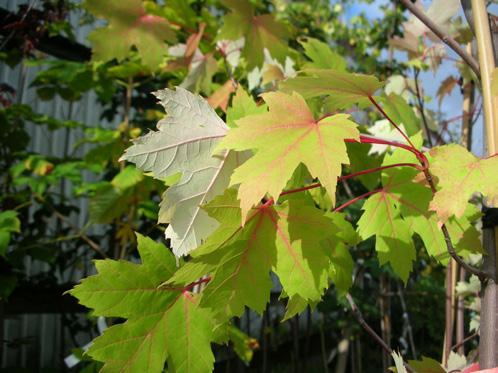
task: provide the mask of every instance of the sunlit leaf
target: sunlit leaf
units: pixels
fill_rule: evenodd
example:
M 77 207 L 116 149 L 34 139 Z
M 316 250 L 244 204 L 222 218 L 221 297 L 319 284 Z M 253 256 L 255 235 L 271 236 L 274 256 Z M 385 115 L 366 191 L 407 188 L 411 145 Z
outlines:
M 134 145 L 127 149 L 122 159 L 135 163 L 139 169 L 150 172 L 157 178 L 161 179 L 182 172 L 182 177 L 178 183 L 168 189 L 164 194 L 158 221 L 170 223 L 166 231 L 166 237 L 171 239 L 175 255 L 185 255 L 199 245 L 217 226 L 216 221 L 199 208 L 217 195 L 222 193 L 227 186 L 232 170 L 240 164 L 241 158 L 237 153 L 230 151 L 212 152 L 220 139 L 225 136 L 228 128 L 204 99 L 178 87 L 176 91 L 168 89 L 155 93 L 169 115 L 158 123 L 158 131 L 149 133 L 135 140 Z
M 70 292 L 74 296 L 84 305 L 93 309 L 95 315 L 127 318 L 126 322 L 109 327 L 103 335 L 95 339 L 88 353 L 92 358 L 105 363 L 103 371 L 137 372 L 135 371 L 162 372 L 166 361 L 170 369 L 179 372 L 205 372 L 213 369 L 214 357 L 211 350 L 212 326 L 208 311 L 199 309 L 197 296 L 187 291 L 160 288 L 159 285 L 168 279 L 176 269 L 175 257 L 162 245 L 142 236 L 138 235 L 138 248 L 143 264 L 133 264 L 125 261 L 101 260 L 96 262 L 98 274 L 85 279 Z
M 349 138 L 356 139 L 359 135 L 355 122 L 350 121 L 348 115 L 339 114 L 316 121 L 304 99 L 297 93 L 290 95 L 278 92 L 261 95 L 270 108 L 267 113 L 245 117 L 237 121 L 237 128 L 231 129 L 219 147 L 237 150 L 255 150 L 256 154 L 236 170 L 231 178 L 231 185 L 240 184 L 238 197 L 241 201 L 242 215 L 244 220 L 249 210 L 267 194 L 276 199 L 299 164 L 303 163 L 314 177 L 318 177 L 334 203 L 337 178 L 341 172 L 341 164 L 349 164 L 344 139 Z
M 437 179 L 437 190 L 430 205 L 430 209 L 436 212 L 440 221 L 445 222 L 452 216 L 461 217 L 465 212 L 467 204 L 473 193 L 480 192 L 485 198 L 488 204 L 494 206 L 498 204 L 498 171 L 498 157 L 496 156 L 484 159 L 480 159 L 456 143 L 431 149 L 430 153 L 432 160 L 430 166 L 430 171 Z
M 290 92 L 296 91 L 306 99 L 313 97 L 325 95 L 328 96 L 328 104 L 339 109 L 347 108 L 355 104 L 370 104 L 369 97 L 373 96 L 375 92 L 384 85 L 374 76 L 359 74 L 354 74 L 336 70 L 328 69 L 307 69 L 302 72 L 307 75 L 289 79 L 281 83 L 280 87 L 283 91 Z
M 89 39 L 93 45 L 93 55 L 95 59 L 107 61 L 115 58 L 120 61 L 131 55 L 129 50 L 132 46 L 136 47 L 143 63 L 152 70 L 156 70 L 166 53 L 165 41 L 171 42 L 175 40 L 175 35 L 167 20 L 159 16 L 147 14 L 141 0 L 110 0 L 106 1 L 92 0 L 86 0 L 85 7 L 96 16 L 104 18 L 109 22 L 107 26 L 98 28 L 91 32 Z

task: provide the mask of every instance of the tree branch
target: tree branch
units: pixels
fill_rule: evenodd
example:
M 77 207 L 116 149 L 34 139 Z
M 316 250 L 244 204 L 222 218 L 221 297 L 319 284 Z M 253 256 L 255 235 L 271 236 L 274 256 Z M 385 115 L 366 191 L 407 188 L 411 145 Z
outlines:
M 456 252 L 454 247 L 452 243 L 450 235 L 445 224 L 442 224 L 441 229 L 443 233 L 448 252 L 453 259 L 462 267 L 467 271 L 472 274 L 476 275 L 481 281 L 489 277 L 487 273 L 477 268 L 472 266 L 464 261 Z M 424 172 L 424 175 L 433 193 L 436 193 L 436 190 L 432 176 L 427 168 Z
M 452 49 L 466 62 L 480 80 L 480 71 L 479 66 L 476 60 L 463 49 L 460 46 L 453 38 L 448 35 L 436 24 L 425 14 L 418 8 L 409 0 L 399 0 L 408 10 L 424 24 L 436 35 L 446 44 Z
M 379 346 L 384 350 L 390 354 L 392 354 L 392 350 L 386 343 L 368 324 L 363 317 L 361 312 L 350 294 L 346 294 L 346 298 L 351 308 L 353 315 L 357 321 L 360 325 Z M 413 369 L 408 363 L 404 362 L 406 369 L 411 373 L 416 373 Z

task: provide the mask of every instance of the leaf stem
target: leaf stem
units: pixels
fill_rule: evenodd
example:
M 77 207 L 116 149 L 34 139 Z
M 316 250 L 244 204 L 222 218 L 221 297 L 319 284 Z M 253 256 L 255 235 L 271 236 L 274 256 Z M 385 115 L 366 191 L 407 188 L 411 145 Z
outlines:
M 377 190 L 370 191 L 354 198 L 343 204 L 333 210 L 334 212 L 338 212 L 349 206 L 354 203 L 369 196 L 379 192 L 383 190 L 384 189 L 375 189 Z
M 288 190 L 281 193 L 280 196 L 280 197 L 286 195 L 294 193 L 296 193 L 312 189 L 316 188 L 321 187 L 321 183 L 317 183 L 307 186 L 295 189 Z
M 380 171 L 391 168 L 398 167 L 405 167 L 403 166 L 416 168 L 418 170 L 423 172 L 424 168 L 418 164 L 414 163 L 396 163 L 390 165 L 382 166 L 364 170 L 339 177 L 338 180 L 340 181 L 347 180 L 351 178 Z
M 347 292 L 346 298 L 350 306 L 353 315 L 359 324 L 380 347 L 390 354 L 394 351 L 390 348 L 387 344 L 368 324 L 364 318 L 361 312 L 351 295 Z M 413 369 L 407 362 L 403 361 L 404 364 L 408 372 L 415 373 Z
M 447 228 L 445 224 L 441 224 L 441 228 L 447 248 L 447 250 L 451 257 L 463 268 L 468 272 L 475 275 L 482 281 L 490 276 L 485 272 L 465 262 L 456 252 L 451 240 L 451 238 Z M 433 194 L 437 192 L 432 176 L 427 168 L 424 171 L 424 175 L 428 183 Z
M 365 135 L 360 135 L 360 140 L 352 139 L 345 139 L 345 142 L 356 143 L 356 142 L 365 143 L 386 145 L 390 145 L 390 146 L 402 148 L 409 151 L 413 153 L 422 164 L 423 167 L 426 168 L 428 167 L 428 161 L 424 154 L 420 151 L 414 147 L 398 142 L 385 139 L 382 139 L 371 136 Z
M 423 167 L 417 164 L 413 163 L 397 163 L 390 165 L 372 168 L 368 169 L 342 176 L 338 177 L 338 181 L 342 181 L 350 179 L 359 176 L 376 172 L 391 168 L 407 166 L 408 167 L 413 167 L 420 171 L 424 171 Z M 281 193 L 279 197 L 286 195 L 300 192 L 320 187 L 322 186 L 321 183 L 315 183 L 304 187 L 288 190 Z
M 416 148 L 409 138 L 393 120 L 389 116 L 382 108 L 372 96 L 368 96 L 368 97 L 370 101 L 379 111 L 391 124 L 402 136 L 408 143 L 412 148 L 416 150 Z
M 200 280 L 193 282 L 189 284 L 182 289 L 182 291 L 189 291 L 191 290 L 198 285 L 205 284 L 211 281 L 211 276 L 208 276 L 208 277 L 200 279 Z

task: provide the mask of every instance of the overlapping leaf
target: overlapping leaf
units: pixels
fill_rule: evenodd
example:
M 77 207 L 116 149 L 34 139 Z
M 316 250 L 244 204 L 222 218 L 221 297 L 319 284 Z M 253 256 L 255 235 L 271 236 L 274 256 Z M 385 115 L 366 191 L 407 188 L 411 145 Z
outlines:
M 240 210 L 235 191 L 230 189 L 223 196 L 215 198 L 206 208 L 212 216 L 217 217 L 221 224 L 217 231 L 197 250 L 192 253 L 194 258 L 177 272 L 170 283 L 188 283 L 201 276 L 210 274 L 211 280 L 203 292 L 201 304 L 214 310 L 222 309 L 224 317 L 242 314 L 245 305 L 260 313 L 264 310 L 269 299 L 272 283 L 270 275 L 271 270 L 278 276 L 285 292 L 290 297 L 300 297 L 307 303 L 319 300 L 327 284 L 330 257 L 336 257 L 333 251 L 338 239 L 334 235 L 338 230 L 331 219 L 324 216 L 323 212 L 296 199 L 290 200 L 276 206 L 262 205 L 254 210 L 243 227 L 233 224 L 240 221 Z
M 313 97 L 325 95 L 328 96 L 327 103 L 331 106 L 338 109 L 344 109 L 356 104 L 364 105 L 370 103 L 369 97 L 374 95 L 374 93 L 384 85 L 376 77 L 362 74 L 354 74 L 331 69 L 306 69 L 302 71 L 305 75 L 289 79 L 281 83 L 280 88 L 284 91 L 291 92 L 296 91 L 306 99 Z
M 370 197 L 363 206 L 364 212 L 358 223 L 359 233 L 363 239 L 376 235 L 376 249 L 381 263 L 389 262 L 397 274 L 405 281 L 412 267 L 412 262 L 415 258 L 415 248 L 412 238 L 413 233 L 417 233 L 422 239 L 429 254 L 442 263 L 446 263 L 449 257 L 443 235 L 439 226 L 436 214 L 428 210 L 432 195 L 431 190 L 425 185 L 414 180 L 419 173 L 415 168 L 397 167 L 383 172 L 382 187 L 379 192 Z M 449 219 L 447 226 L 457 252 L 472 252 L 479 251 L 480 244 L 478 232 L 470 222 L 475 211 L 469 207 L 465 215 L 458 219 Z M 390 165 L 400 163 L 417 163 L 416 159 L 412 154 L 398 148 L 391 154 L 386 156 L 383 165 Z M 417 136 L 413 141 L 417 144 L 421 144 L 421 137 Z
M 235 122 L 238 127 L 231 130 L 218 147 L 239 150 L 255 149 L 256 154 L 235 171 L 231 179 L 231 185 L 240 184 L 238 197 L 241 201 L 242 215 L 243 220 L 247 215 L 248 211 L 264 197 L 267 193 L 276 200 L 299 164 L 303 163 L 314 177 L 318 177 L 334 203 L 337 178 L 341 172 L 341 164 L 349 164 L 344 138 L 358 139 L 359 134 L 355 123 L 349 120 L 349 115 L 339 114 L 316 121 L 304 100 L 297 92 L 290 95 L 278 91 L 261 95 L 269 106 L 269 111 L 263 114 L 247 116 Z
M 240 162 L 240 155 L 231 151 L 222 151 L 213 155 L 214 147 L 226 133 L 228 128 L 204 99 L 178 87 L 176 91 L 167 89 L 155 93 L 169 115 L 158 123 L 158 131 L 149 133 L 134 141 L 134 145 L 127 149 L 122 159 L 135 163 L 140 170 L 153 172 L 154 177 L 161 179 L 182 172 L 181 180 L 165 192 L 161 205 L 159 221 L 170 223 L 166 231 L 166 237 L 171 239 L 175 255 L 185 255 L 199 245 L 217 226 L 216 221 L 208 216 L 200 207 L 225 190 L 229 182 L 229 178 L 233 170 Z
M 437 186 L 438 190 L 430 204 L 430 209 L 436 212 L 438 217 L 441 222 L 445 222 L 452 216 L 461 217 L 464 213 L 467 207 L 468 201 L 474 192 L 481 192 L 489 205 L 498 206 L 498 156 L 482 159 L 478 158 L 461 146 L 456 144 L 451 144 L 432 149 L 430 152 L 432 158 L 430 168 L 431 173 L 437 178 Z
M 97 28 L 88 36 L 93 45 L 93 54 L 95 59 L 107 61 L 114 58 L 122 60 L 129 56 L 131 46 L 136 47 L 143 63 L 152 70 L 156 69 L 161 62 L 166 51 L 165 41 L 171 42 L 175 40 L 175 35 L 166 19 L 156 15 L 147 14 L 141 0 L 86 0 L 85 7 L 96 16 L 106 18 L 109 22 L 108 26 Z
M 264 49 L 266 48 L 274 58 L 276 58 L 283 63 L 288 51 L 287 42 L 289 33 L 285 25 L 275 20 L 274 16 L 269 14 L 256 15 L 255 10 L 251 3 L 247 0 L 222 0 L 223 4 L 230 9 L 230 13 L 224 16 L 224 23 L 218 35 L 217 39 L 237 40 L 241 38 L 245 38 L 244 48 L 242 54 L 247 60 L 249 69 L 256 67 L 260 67 L 264 59 Z
M 168 279 L 176 269 L 175 258 L 164 246 L 138 235 L 138 248 L 142 261 L 141 265 L 123 261 L 101 260 L 96 262 L 98 274 L 85 279 L 70 292 L 84 305 L 93 309 L 95 315 L 127 318 L 126 322 L 111 327 L 95 340 L 88 352 L 91 357 L 105 363 L 102 372 L 135 372 L 139 371 L 154 372 L 162 372 L 167 360 L 169 370 L 177 372 L 206 372 L 213 368 L 214 358 L 210 345 L 213 335 L 209 311 L 198 309 L 198 296 L 186 291 L 159 288 L 159 285 Z
M 329 45 L 319 40 L 312 38 L 306 38 L 305 40 L 301 40 L 300 43 L 304 48 L 304 52 L 312 61 L 305 64 L 305 68 L 332 69 L 339 71 L 345 71 L 347 64 L 345 59 L 339 54 L 333 51 Z

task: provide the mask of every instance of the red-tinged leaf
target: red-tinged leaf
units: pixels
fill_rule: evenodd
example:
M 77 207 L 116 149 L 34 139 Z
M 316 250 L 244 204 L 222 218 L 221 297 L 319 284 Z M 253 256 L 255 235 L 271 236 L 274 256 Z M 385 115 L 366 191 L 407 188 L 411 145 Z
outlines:
M 349 120 L 349 116 L 345 114 L 338 114 L 316 121 L 304 100 L 297 92 L 290 95 L 278 91 L 261 95 L 269 106 L 269 111 L 263 114 L 247 116 L 236 121 L 238 127 L 231 129 L 218 147 L 241 150 L 255 150 L 256 154 L 235 171 L 231 179 L 231 185 L 240 184 L 238 197 L 241 201 L 242 215 L 244 221 L 250 209 L 262 199 L 267 193 L 276 200 L 297 167 L 302 163 L 307 167 L 313 177 L 318 177 L 334 204 L 337 178 L 340 175 L 342 164 L 349 164 L 344 138 L 358 139 L 359 134 L 355 123 Z
M 344 109 L 356 104 L 365 105 L 370 103 L 369 97 L 375 95 L 373 94 L 385 84 L 379 81 L 375 76 L 349 73 L 341 71 L 329 69 L 306 69 L 302 71 L 305 75 L 292 78 L 280 83 L 280 87 L 283 91 L 290 92 L 297 92 L 306 99 L 317 96 L 328 95 L 327 102 L 332 108 Z
M 482 194 L 486 200 L 488 205 L 494 206 L 498 205 L 498 156 L 491 157 L 486 159 L 480 159 L 461 146 L 456 144 L 452 144 L 435 148 L 430 151 L 431 158 L 430 167 L 430 171 L 437 179 L 437 190 L 430 204 L 430 209 L 436 212 L 440 221 L 444 223 L 452 216 L 460 217 L 464 214 L 469 200 L 474 193 L 478 192 Z
M 264 49 L 266 48 L 272 56 L 283 63 L 287 54 L 288 49 L 287 44 L 289 33 L 285 25 L 275 20 L 274 16 L 269 14 L 256 15 L 254 8 L 248 0 L 223 0 L 222 2 L 231 12 L 224 17 L 224 24 L 218 35 L 217 40 L 237 40 L 241 38 L 245 38 L 245 43 L 242 54 L 247 60 L 249 69 L 261 66 L 264 60 Z
M 193 34 L 187 39 L 185 53 L 185 58 L 189 65 L 195 53 L 199 46 L 199 44 L 203 36 L 203 35 L 206 25 L 205 23 L 201 23 L 199 26 L 199 30 L 198 32 Z
M 382 174 L 382 187 L 378 194 L 371 197 L 362 208 L 366 211 L 358 223 L 359 233 L 364 239 L 373 235 L 381 239 L 379 250 L 384 250 L 379 257 L 381 262 L 390 261 L 394 269 L 401 277 L 407 276 L 411 269 L 411 259 L 415 258 L 414 246 L 412 240 L 413 233 L 417 233 L 422 239 L 428 253 L 441 263 L 446 264 L 449 258 L 444 237 L 439 226 L 436 214 L 428 209 L 433 194 L 428 186 L 414 180 L 419 173 L 418 169 L 406 167 L 398 167 L 385 170 Z M 460 218 L 451 218 L 448 222 L 447 226 L 456 250 L 460 255 L 480 251 L 480 242 L 478 232 L 472 224 L 473 209 L 469 208 L 465 215 Z M 392 154 L 387 155 L 382 166 L 404 163 L 417 163 L 416 158 L 411 153 L 398 149 Z M 421 144 L 421 139 L 420 135 L 413 138 L 414 144 Z M 384 245 L 386 235 L 391 238 L 391 246 Z
M 279 206 L 262 205 L 256 208 L 249 217 L 244 227 L 233 225 L 233 221 L 240 221 L 240 210 L 237 206 L 236 194 L 235 190 L 228 190 L 224 196 L 217 198 L 205 208 L 220 220 L 221 226 L 199 249 L 193 252 L 193 259 L 177 272 L 169 283 L 174 284 L 190 283 L 194 279 L 209 273 L 212 279 L 203 292 L 202 305 L 215 310 L 223 304 L 223 317 L 239 316 L 247 306 L 261 313 L 266 307 L 272 285 L 270 271 L 274 271 L 279 278 L 286 294 L 290 297 L 298 296 L 307 302 L 318 301 L 327 285 L 328 270 L 330 265 L 329 257 L 333 257 L 334 239 L 324 245 L 326 238 L 330 238 L 338 231 L 331 219 L 324 216 L 323 212 L 298 200 L 287 201 Z
M 124 323 L 112 326 L 94 341 L 88 352 L 91 357 L 104 363 L 103 371 L 122 372 L 162 372 L 166 361 L 169 369 L 178 372 L 206 372 L 213 368 L 214 358 L 210 344 L 214 337 L 212 316 L 208 310 L 199 308 L 199 297 L 181 289 L 163 289 L 159 285 L 170 278 L 176 267 L 175 259 L 171 252 L 162 245 L 138 234 L 138 248 L 143 264 L 136 264 L 124 261 L 102 260 L 96 262 L 98 273 L 84 280 L 71 291 L 72 295 L 78 298 L 81 304 L 93 308 L 94 315 L 113 316 L 127 318 Z
M 455 87 L 458 83 L 458 80 L 453 76 L 449 76 L 443 81 L 438 89 L 437 93 L 438 101 L 438 105 L 441 106 L 442 102 L 445 97 L 445 96 L 449 96 Z
M 96 16 L 107 19 L 109 23 L 106 27 L 97 28 L 88 36 L 93 45 L 93 58 L 106 61 L 113 59 L 122 60 L 129 56 L 131 47 L 135 46 L 144 64 L 152 70 L 156 70 L 166 53 L 165 41 L 171 42 L 175 41 L 175 35 L 166 19 L 156 15 L 147 14 L 141 0 L 86 0 L 85 7 Z
M 229 100 L 232 93 L 235 92 L 235 87 L 233 81 L 229 79 L 229 80 L 215 91 L 207 100 L 211 107 L 215 108 L 215 109 L 219 107 L 223 112 L 226 112 L 228 105 Z

